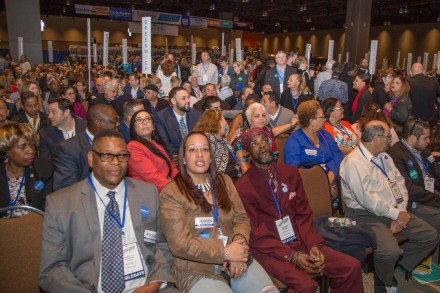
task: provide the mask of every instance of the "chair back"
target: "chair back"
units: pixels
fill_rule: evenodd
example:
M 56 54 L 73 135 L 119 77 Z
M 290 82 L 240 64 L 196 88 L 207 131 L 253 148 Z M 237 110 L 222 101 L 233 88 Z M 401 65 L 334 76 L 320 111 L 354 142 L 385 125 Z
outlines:
M 278 151 L 278 164 L 284 164 L 284 147 L 287 140 L 289 136 L 288 134 L 279 134 L 275 139 L 275 143 L 277 147 Z
M 0 219 L 0 275 L 2 279 L 0 283 L 0 292 L 13 292 L 40 293 L 38 282 L 40 258 L 41 238 L 41 233 L 43 221 L 43 212 L 35 208 L 23 206 L 17 206 L 12 209 L 20 209 L 32 211 L 24 216 L 14 218 Z M 0 214 L 9 211 L 10 207 L 0 209 Z
M 323 216 L 332 216 L 332 208 L 331 201 L 330 184 L 327 175 L 324 170 L 319 164 L 313 163 L 305 163 L 300 165 L 299 171 L 301 175 L 303 182 L 304 188 L 306 192 L 309 204 L 312 210 L 314 218 L 317 218 Z M 312 165 L 312 168 L 300 168 L 306 165 Z

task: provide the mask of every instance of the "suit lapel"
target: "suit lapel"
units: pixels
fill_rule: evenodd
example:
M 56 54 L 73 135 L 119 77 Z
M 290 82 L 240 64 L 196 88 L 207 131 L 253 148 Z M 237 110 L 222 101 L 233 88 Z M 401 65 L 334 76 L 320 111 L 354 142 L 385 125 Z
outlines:
M 168 122 L 171 127 L 171 130 L 175 132 L 178 136 L 180 140 L 182 140 L 182 136 L 180 131 L 180 127 L 179 123 L 176 118 L 173 110 L 171 106 L 168 110 L 169 113 L 168 118 Z
M 136 238 L 139 245 L 144 242 L 143 241 L 143 233 L 141 223 L 141 217 L 140 208 L 142 203 L 139 196 L 136 195 L 136 191 L 135 186 L 133 182 L 127 178 L 127 182 L 128 194 L 127 194 L 129 210 L 130 211 L 131 219 Z
M 87 179 L 82 181 L 81 194 L 82 198 L 81 200 L 83 205 L 85 216 L 89 225 L 89 230 L 92 237 L 92 241 L 91 245 L 94 250 L 94 265 L 95 267 L 93 271 L 95 275 L 93 279 L 98 281 L 99 275 L 98 277 L 100 267 L 101 259 L 101 234 L 98 214 L 97 213 L 97 204 L 95 194 Z

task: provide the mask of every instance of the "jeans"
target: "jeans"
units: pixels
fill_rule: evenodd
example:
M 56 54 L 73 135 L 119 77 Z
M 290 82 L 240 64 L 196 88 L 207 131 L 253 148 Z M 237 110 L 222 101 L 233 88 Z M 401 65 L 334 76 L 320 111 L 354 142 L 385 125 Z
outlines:
M 253 293 L 264 292 L 268 293 L 279 292 L 279 291 L 273 284 L 271 280 L 266 272 L 256 260 L 254 259 L 252 264 L 248 268 L 246 272 L 238 279 L 231 279 L 231 287 L 228 286 L 227 283 L 217 280 L 208 278 L 200 279 L 191 289 L 188 293 L 204 293 L 208 292 L 217 293 L 247 293 L 251 292 Z

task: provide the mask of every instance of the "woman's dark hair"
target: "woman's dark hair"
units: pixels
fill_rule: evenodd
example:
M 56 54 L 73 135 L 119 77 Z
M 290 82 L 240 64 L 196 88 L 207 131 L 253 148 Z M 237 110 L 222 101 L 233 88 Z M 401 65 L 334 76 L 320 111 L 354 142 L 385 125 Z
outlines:
M 323 111 L 327 121 L 330 121 L 330 116 L 332 111 L 333 112 L 336 105 L 339 100 L 335 98 L 327 98 L 327 99 L 323 101 L 322 105 Z
M 73 89 L 76 96 L 77 92 L 76 87 L 75 87 L 72 85 L 69 85 L 61 87 L 61 93 L 59 94 L 64 95 L 66 95 L 64 94 L 68 91 L 66 90 Z
M 356 76 L 357 77 L 363 81 L 363 83 L 364 81 L 367 87 L 368 87 L 370 83 L 370 80 L 371 76 L 369 74 L 357 73 Z
M 153 127 L 152 140 L 158 141 L 153 117 L 151 115 L 148 111 L 144 110 L 140 110 L 136 112 L 135 112 L 131 118 L 130 123 L 130 136 L 131 140 L 137 141 L 139 142 L 149 149 L 152 153 L 165 161 L 168 167 L 168 177 L 172 178 L 172 172 L 171 161 L 169 157 L 157 148 L 154 144 L 142 137 L 137 134 L 135 130 L 135 120 L 138 114 L 142 112 L 148 113 L 150 115 Z
M 211 144 L 207 136 L 202 132 L 193 131 L 184 138 L 180 146 L 178 159 L 179 163 L 179 172 L 174 179 L 178 187 L 191 203 L 192 201 L 202 208 L 203 212 L 209 213 L 211 210 L 211 205 L 205 198 L 202 192 L 195 185 L 186 168 L 184 161 L 186 150 L 186 146 L 188 138 L 194 135 L 201 135 L 206 139 L 210 152 L 211 160 L 208 172 L 211 179 L 212 187 L 216 193 L 219 208 L 227 212 L 231 210 L 232 206 L 232 203 L 228 195 L 228 192 L 226 188 L 226 184 L 222 175 L 218 173 L 212 150 Z
M 363 108 L 361 116 L 357 122 L 361 131 L 362 132 L 367 123 L 373 120 L 378 120 L 383 122 L 387 124 L 390 128 L 394 127 L 394 126 L 390 119 L 384 113 L 378 104 L 373 102 L 369 102 Z

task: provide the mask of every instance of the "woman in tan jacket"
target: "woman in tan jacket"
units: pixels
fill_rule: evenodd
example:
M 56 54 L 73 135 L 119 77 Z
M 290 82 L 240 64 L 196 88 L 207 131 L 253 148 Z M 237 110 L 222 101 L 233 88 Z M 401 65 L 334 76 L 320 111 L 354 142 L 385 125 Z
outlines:
M 174 257 L 173 270 L 179 291 L 192 293 L 205 292 L 278 292 L 265 271 L 257 262 L 250 260 L 248 243 L 250 230 L 249 220 L 232 181 L 228 176 L 217 173 L 215 162 L 211 156 L 211 146 L 205 134 L 201 132 L 191 132 L 182 142 L 179 152 L 179 174 L 162 191 L 160 195 L 160 218 L 162 227 L 170 249 Z

